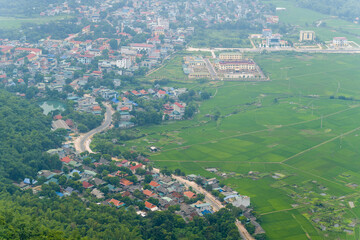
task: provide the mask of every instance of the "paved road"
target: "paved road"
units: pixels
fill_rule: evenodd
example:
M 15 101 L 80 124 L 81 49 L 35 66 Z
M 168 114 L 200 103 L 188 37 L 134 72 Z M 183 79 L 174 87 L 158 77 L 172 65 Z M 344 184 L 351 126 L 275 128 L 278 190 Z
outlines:
M 187 186 L 191 186 L 195 191 L 204 195 L 205 197 L 205 201 L 211 204 L 213 208 L 214 211 L 217 211 L 224 207 L 219 200 L 218 200 L 210 193 L 194 182 L 190 181 L 178 176 L 172 175 L 172 178 L 176 179 L 177 181 L 182 183 L 186 185 Z M 248 232 L 244 226 L 237 220 L 236 219 L 235 224 L 237 227 L 242 238 L 246 240 L 254 240 L 254 239 Z
M 212 79 L 217 80 L 218 78 L 216 71 L 213 66 L 210 62 L 209 59 L 205 58 L 204 60 L 206 64 L 208 70 L 212 78 Z
M 92 151 L 89 146 L 90 146 L 91 139 L 94 135 L 103 131 L 109 128 L 111 124 L 112 118 L 112 110 L 110 105 L 108 104 L 103 104 L 106 108 L 105 118 L 102 124 L 98 127 L 84 134 L 79 137 L 74 141 L 74 145 L 77 152 L 80 153 L 86 151 L 92 153 Z
M 194 51 L 212 52 L 213 51 L 230 51 L 253 52 L 259 52 L 257 53 L 264 51 L 273 52 L 286 51 L 290 51 L 308 53 L 341 53 L 352 54 L 356 54 L 360 53 L 360 48 L 346 49 L 300 49 L 291 47 L 279 48 L 255 48 L 257 49 L 251 48 L 196 48 L 190 47 L 185 50 L 193 52 Z
M 181 177 L 173 175 L 172 177 L 178 181 L 188 186 L 191 186 L 195 191 L 200 193 L 204 195 L 205 197 L 206 202 L 209 202 L 212 206 L 215 211 L 217 211 L 224 207 L 219 200 L 218 200 L 210 193 L 201 187 L 197 184 L 195 182 L 184 179 Z

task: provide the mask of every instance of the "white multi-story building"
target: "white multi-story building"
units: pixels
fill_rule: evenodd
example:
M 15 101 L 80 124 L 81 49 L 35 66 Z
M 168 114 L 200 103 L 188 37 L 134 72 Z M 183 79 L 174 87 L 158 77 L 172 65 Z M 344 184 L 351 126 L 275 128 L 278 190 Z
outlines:
M 126 58 L 121 58 L 123 59 L 119 59 L 115 61 L 115 65 L 119 68 L 124 69 L 129 69 L 131 67 L 132 63 L 130 59 Z

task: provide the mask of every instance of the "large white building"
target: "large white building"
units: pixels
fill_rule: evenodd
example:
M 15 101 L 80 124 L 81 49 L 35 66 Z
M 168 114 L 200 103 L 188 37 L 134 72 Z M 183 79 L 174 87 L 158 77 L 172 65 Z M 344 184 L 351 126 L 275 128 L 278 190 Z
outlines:
M 300 36 L 299 40 L 300 42 L 305 41 L 314 41 L 315 39 L 315 32 L 313 31 L 300 31 Z
M 243 60 L 239 61 L 220 61 L 216 64 L 219 70 L 225 71 L 227 70 L 238 71 L 242 71 L 247 70 L 247 71 L 251 70 L 252 71 L 256 69 L 256 66 L 254 62 L 247 60 Z
M 243 54 L 240 52 L 229 52 L 225 53 L 221 53 L 219 56 L 220 61 L 221 60 L 230 61 L 242 60 L 243 58 Z
M 227 203 L 231 203 L 234 206 L 238 207 L 242 206 L 246 207 L 250 206 L 250 197 L 241 195 L 231 195 L 224 198 L 224 199 Z
M 346 37 L 337 37 L 333 38 L 333 45 L 336 47 L 344 47 L 348 46 L 348 41 Z
M 132 63 L 130 59 L 126 58 L 121 58 L 123 59 L 119 59 L 115 61 L 115 64 L 118 68 L 123 69 L 129 69 L 131 67 Z

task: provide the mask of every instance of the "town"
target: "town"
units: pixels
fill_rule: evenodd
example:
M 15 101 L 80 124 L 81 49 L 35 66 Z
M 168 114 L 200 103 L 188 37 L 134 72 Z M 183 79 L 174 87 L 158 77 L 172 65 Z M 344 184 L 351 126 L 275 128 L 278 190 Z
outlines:
M 111 212 L 112 216 L 128 213 L 134 216 L 133 222 L 152 221 L 154 216 L 173 214 L 179 220 L 179 238 L 198 237 L 198 222 L 210 225 L 200 239 L 207 239 L 215 231 L 212 224 L 230 223 L 234 231 L 224 234 L 222 239 L 297 239 L 322 237 L 329 239 L 358 239 L 358 179 L 355 147 L 359 128 L 352 119 L 358 117 L 357 55 L 360 51 L 358 27 L 359 16 L 351 20 L 310 10 L 302 0 L 290 1 L 228 0 L 224 1 L 110 0 L 67 0 L 34 6 L 29 15 L 9 17 L 22 23 L 16 28 L 0 28 L 0 91 L 10 95 L 22 102 L 11 99 L 7 104 L 36 108 L 28 112 L 5 106 L 2 110 L 5 121 L 15 126 L 19 121 L 6 118 L 12 113 L 40 120 L 38 125 L 30 121 L 11 128 L 3 135 L 8 148 L 18 154 L 33 142 L 36 150 L 28 155 L 0 154 L 5 164 L 0 163 L 0 171 L 6 173 L 4 195 L 16 192 L 9 202 L 23 194 L 37 201 L 62 203 L 76 201 L 87 211 Z M 72 238 L 88 237 L 86 231 L 93 231 L 90 227 L 75 233 L 82 225 L 72 219 L 70 223 Z M 146 239 L 151 237 L 136 225 L 131 231 L 136 232 L 134 239 Z M 40 132 L 41 124 L 48 124 L 48 133 Z M 70 236 L 70 230 L 61 227 L 65 238 Z M 226 211 L 233 217 L 228 221 L 221 214 Z M 182 232 L 184 225 L 193 227 L 192 231 Z M 170 239 L 178 239 L 170 231 L 165 235 Z M 15 131 L 22 131 L 31 136 L 26 138 Z M 24 165 L 24 171 L 15 171 L 18 165 Z M 94 220 L 94 226 L 103 220 Z

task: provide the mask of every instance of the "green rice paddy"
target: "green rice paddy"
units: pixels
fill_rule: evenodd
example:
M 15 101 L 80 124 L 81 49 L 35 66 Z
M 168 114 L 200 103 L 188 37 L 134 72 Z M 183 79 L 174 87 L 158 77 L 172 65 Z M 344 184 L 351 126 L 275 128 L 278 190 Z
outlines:
M 188 174 L 192 173 L 210 177 L 216 176 L 204 170 L 210 166 L 230 175 L 222 181 L 242 194 L 250 196 L 255 209 L 264 216 L 262 225 L 271 239 L 359 239 L 359 230 L 357 226 L 352 228 L 353 233 L 349 234 L 339 231 L 323 231 L 311 220 L 314 213 L 309 211 L 315 200 L 331 202 L 338 214 L 349 220 L 360 217 L 360 195 L 356 186 L 360 183 L 360 151 L 358 147 L 360 143 L 360 82 L 359 55 L 320 54 L 316 55 L 281 53 L 268 55 L 256 55 L 255 59 L 265 72 L 270 75 L 272 81 L 263 83 L 223 82 L 206 85 L 207 90 L 217 95 L 201 103 L 200 110 L 195 119 L 156 126 L 138 128 L 147 135 L 143 138 L 127 142 L 127 146 L 135 146 L 140 150 L 145 150 L 153 144 L 162 150 L 158 153 L 150 156 L 157 166 L 173 169 L 180 168 Z M 205 115 L 221 112 L 219 120 L 215 122 Z M 346 201 L 339 198 L 352 199 L 355 203 L 355 208 L 350 209 Z M 272 178 L 273 173 L 281 173 L 285 176 L 282 180 Z M 258 173 L 256 178 L 249 177 L 249 171 Z M 354 100 L 339 100 L 338 96 L 345 96 Z

